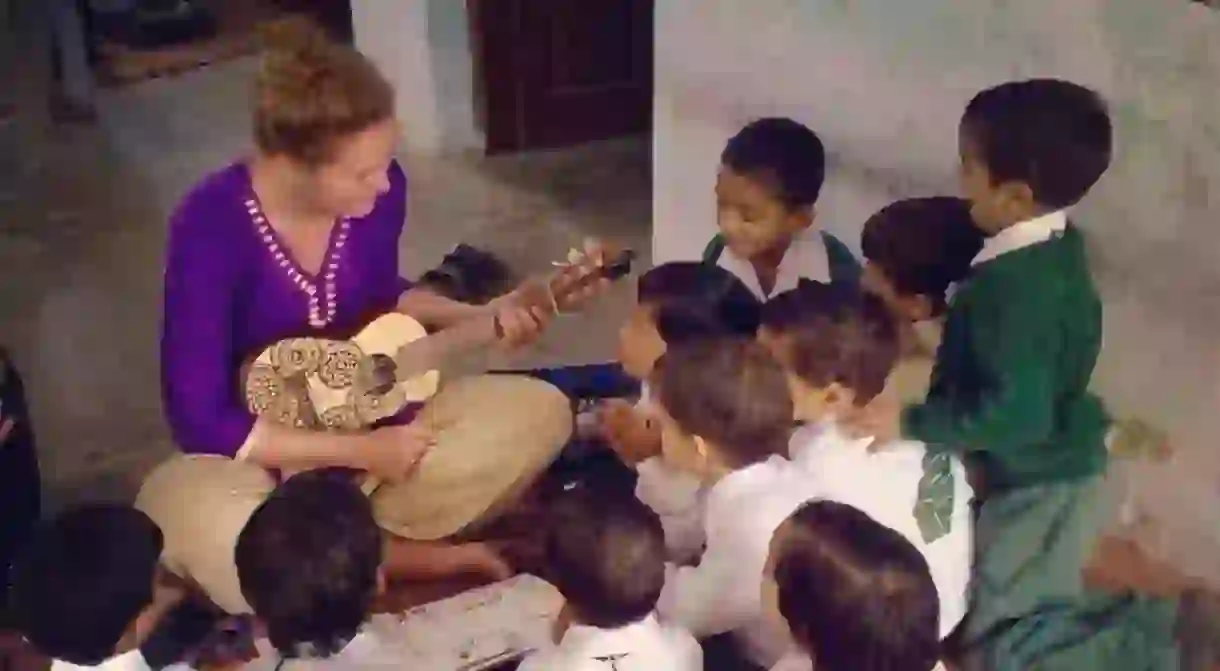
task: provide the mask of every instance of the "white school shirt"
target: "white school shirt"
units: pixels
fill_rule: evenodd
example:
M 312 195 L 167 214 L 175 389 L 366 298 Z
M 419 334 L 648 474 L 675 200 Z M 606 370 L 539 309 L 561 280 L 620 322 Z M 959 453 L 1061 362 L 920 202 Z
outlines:
M 795 652 L 786 656 L 778 663 L 769 670 L 771 671 L 814 671 L 814 667 L 811 659 L 807 654 Z M 933 671 L 947 671 L 942 663 L 935 665 Z
M 643 620 L 617 629 L 606 629 L 577 625 L 570 627 L 556 646 L 530 655 L 518 666 L 518 671 L 701 671 L 703 667 L 702 648 L 690 633 L 676 626 L 662 624 L 653 613 Z
M 137 648 L 124 653 L 113 657 L 96 666 L 83 666 L 60 660 L 53 660 L 50 671 L 152 671 Z M 176 664 L 167 667 L 167 671 L 188 671 L 189 667 L 183 664 Z
M 706 549 L 697 567 L 668 565 L 666 582 L 658 604 L 658 612 L 662 619 L 685 627 L 700 638 L 731 631 L 750 659 L 763 668 L 771 666 L 790 649 L 790 637 L 764 614 L 760 593 L 764 569 L 772 536 L 778 527 L 802 504 L 811 498 L 813 484 L 806 470 L 777 455 L 765 462 L 732 472 L 708 489 L 705 505 Z
M 812 660 L 808 654 L 797 651 L 788 654 L 772 667 L 769 671 L 814 671 Z
M 655 512 L 661 520 L 665 536 L 667 551 L 671 561 L 686 562 L 695 559 L 702 551 L 705 539 L 703 529 L 703 503 L 705 496 L 701 482 L 693 476 L 671 467 L 658 456 L 641 461 L 636 467 L 638 477 L 635 492 L 636 497 Z M 651 413 L 649 387 L 644 383 L 636 410 L 643 413 Z
M 790 442 L 790 457 L 811 474 L 814 498 L 848 504 L 862 511 L 876 521 L 902 534 L 924 555 L 940 598 L 940 632 L 942 638 L 948 635 L 966 614 L 967 590 L 971 572 L 973 519 L 970 504 L 973 494 L 960 460 L 950 456 L 954 485 L 954 499 L 949 533 L 930 543 L 924 543 L 914 512 L 926 449 L 922 442 L 900 440 L 875 452 L 870 451 L 871 438 L 855 439 L 845 436 L 831 421 L 803 427 L 794 434 Z
M 973 267 L 1011 252 L 1048 241 L 1053 237 L 1062 233 L 1068 225 L 1066 210 L 1058 210 L 1033 219 L 1018 223 L 986 239 L 982 248 L 971 262 Z
M 764 301 L 771 297 L 796 288 L 801 278 L 822 282 L 830 282 L 830 268 L 826 244 L 820 230 L 810 228 L 796 236 L 781 260 L 778 270 L 775 286 L 770 294 L 764 292 L 753 267 L 748 261 L 739 257 L 726 245 L 717 261 L 717 266 L 729 271 L 741 279 L 750 290 L 758 299 Z

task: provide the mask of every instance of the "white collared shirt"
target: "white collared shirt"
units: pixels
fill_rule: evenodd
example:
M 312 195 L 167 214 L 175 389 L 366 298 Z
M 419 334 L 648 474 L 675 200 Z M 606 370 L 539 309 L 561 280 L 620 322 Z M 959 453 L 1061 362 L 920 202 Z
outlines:
M 662 624 L 654 614 L 643 620 L 617 629 L 603 629 L 578 625 L 570 627 L 556 646 L 538 652 L 526 658 L 517 671 L 697 671 L 703 669 L 702 648 L 690 633 L 678 627 Z
M 950 456 L 954 483 L 954 498 L 949 533 L 928 544 L 924 542 L 914 512 L 926 449 L 922 442 L 900 440 L 877 451 L 870 451 L 871 438 L 853 439 L 846 436 L 831 422 L 804 426 L 793 435 L 789 449 L 793 460 L 808 471 L 813 481 L 812 497 L 852 505 L 880 523 L 902 534 L 924 555 L 940 596 L 940 629 L 942 638 L 948 635 L 965 614 L 972 559 L 972 514 L 970 504 L 973 494 L 960 460 Z
M 134 649 L 125 653 L 115 656 L 96 666 L 82 666 L 59 660 L 53 660 L 50 671 L 151 671 L 138 649 Z M 168 669 L 187 669 L 186 665 L 174 665 Z
M 807 654 L 795 652 L 786 656 L 770 669 L 770 671 L 814 671 L 814 667 L 811 659 Z M 946 671 L 946 667 L 942 663 L 938 663 L 932 671 Z
M 971 262 L 971 266 L 976 266 L 1011 252 L 1048 241 L 1053 237 L 1062 233 L 1067 228 L 1067 217 L 1066 210 L 1058 210 L 1036 218 L 1015 224 L 987 239 L 980 251 Z
M 705 503 L 706 548 L 697 567 L 668 566 L 666 583 L 658 604 L 658 611 L 662 619 L 685 627 L 700 638 L 731 631 L 752 661 L 765 668 L 771 666 L 790 649 L 789 637 L 764 615 L 760 594 L 763 574 L 772 535 L 791 513 L 812 497 L 813 487 L 806 470 L 781 457 L 773 457 L 767 461 L 730 473 L 708 490 Z
M 808 654 L 798 651 L 794 651 L 782 658 L 778 663 L 771 667 L 770 671 L 814 671 L 812 660 Z
M 763 291 L 754 267 L 746 260 L 738 257 L 726 244 L 717 262 L 718 266 L 731 272 L 744 282 L 751 292 L 760 300 L 764 301 L 771 297 L 796 288 L 800 278 L 822 282 L 830 282 L 830 268 L 826 244 L 820 230 L 811 228 L 796 236 L 781 260 L 778 270 L 775 286 L 769 295 Z

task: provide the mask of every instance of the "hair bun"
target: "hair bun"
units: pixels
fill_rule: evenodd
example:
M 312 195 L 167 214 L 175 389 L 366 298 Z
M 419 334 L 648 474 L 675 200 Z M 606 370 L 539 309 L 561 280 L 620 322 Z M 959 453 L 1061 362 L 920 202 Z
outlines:
M 264 90 L 277 91 L 279 95 L 299 98 L 314 95 L 321 82 L 327 79 L 332 70 L 337 46 L 323 29 L 306 16 L 294 14 L 265 24 L 260 30 L 264 45 L 260 81 Z
M 306 15 L 292 14 L 282 18 L 262 24 L 259 31 L 266 51 L 287 55 L 297 56 L 324 53 L 333 46 L 333 42 L 326 31 Z

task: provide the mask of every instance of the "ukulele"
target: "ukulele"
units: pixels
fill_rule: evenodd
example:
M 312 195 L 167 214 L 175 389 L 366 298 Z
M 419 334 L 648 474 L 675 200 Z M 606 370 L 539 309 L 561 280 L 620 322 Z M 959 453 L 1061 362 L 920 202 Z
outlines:
M 438 366 L 446 357 L 493 343 L 505 335 L 496 315 L 490 312 L 484 316 L 474 317 L 433 334 L 412 317 L 396 312 L 380 315 L 349 340 L 304 337 L 281 340 L 259 353 L 243 374 L 243 389 L 248 408 L 254 415 L 288 426 L 315 430 L 348 432 L 365 429 L 401 411 L 408 404 L 426 401 L 439 390 Z M 570 308 L 577 292 L 600 280 L 617 280 L 629 274 L 636 254 L 629 249 L 610 255 L 601 266 L 589 267 L 577 251 L 550 278 L 525 281 L 512 297 L 521 307 L 556 314 Z

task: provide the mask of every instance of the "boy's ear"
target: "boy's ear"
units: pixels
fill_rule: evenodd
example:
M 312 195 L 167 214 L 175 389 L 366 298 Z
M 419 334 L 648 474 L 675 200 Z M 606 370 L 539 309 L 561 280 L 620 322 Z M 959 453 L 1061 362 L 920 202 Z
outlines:
M 381 597 L 385 595 L 387 591 L 387 579 L 383 568 L 379 567 L 377 571 L 375 593 L 375 597 Z
M 791 210 L 788 215 L 789 227 L 795 232 L 802 231 L 811 227 L 816 217 L 816 207 L 813 203 L 809 205 L 798 207 Z
M 1009 181 L 1001 184 L 997 188 L 1000 208 L 1013 220 L 1020 220 L 1039 208 L 1031 187 L 1027 183 L 1019 181 Z
M 917 322 L 929 320 L 936 316 L 936 311 L 934 303 L 928 296 L 921 294 L 899 297 L 902 307 L 903 313 L 909 317 L 911 321 Z
M 700 460 L 704 462 L 708 459 L 709 453 L 707 442 L 701 436 L 693 436 L 692 439 L 695 451 Z
M 836 414 L 840 414 L 840 410 L 844 408 L 850 408 L 854 406 L 855 399 L 855 395 L 854 391 L 843 386 L 837 382 L 833 382 L 823 391 L 823 400 L 826 407 Z

